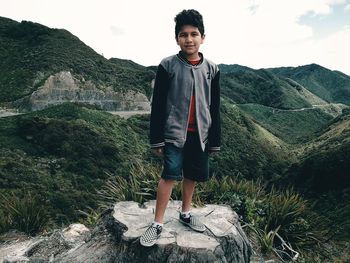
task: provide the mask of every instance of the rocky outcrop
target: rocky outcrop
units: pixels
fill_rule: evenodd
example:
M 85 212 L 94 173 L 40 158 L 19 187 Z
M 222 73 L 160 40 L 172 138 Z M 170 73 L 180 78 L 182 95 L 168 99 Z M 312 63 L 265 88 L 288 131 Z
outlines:
M 33 92 L 30 96 L 12 103 L 20 108 L 24 108 L 31 111 L 38 110 L 48 107 L 48 106 L 60 104 L 66 102 L 76 102 L 94 105 L 103 110 L 110 111 L 128 111 L 135 110 L 146 111 L 150 110 L 150 103 L 148 99 L 144 94 L 135 91 L 117 92 L 112 89 L 112 87 L 101 87 L 97 88 L 95 84 L 90 81 L 85 81 L 83 78 L 80 80 L 76 78 L 68 71 L 63 71 L 47 78 L 43 85 Z M 21 105 L 25 104 L 24 107 Z
M 122 242 L 120 246 L 120 251 L 129 251 L 129 253 L 124 255 L 125 262 L 141 262 L 145 261 L 154 262 L 249 262 L 250 253 L 250 248 L 249 243 L 242 229 L 239 224 L 237 214 L 230 207 L 215 205 L 207 205 L 204 207 L 193 209 L 194 214 L 200 217 L 208 230 L 203 233 L 198 233 L 191 230 L 179 223 L 178 218 L 178 211 L 181 207 L 181 202 L 177 201 L 170 202 L 166 211 L 163 231 L 161 237 L 157 242 L 157 246 L 152 249 L 144 249 L 151 254 L 147 255 L 133 252 L 128 245 L 137 239 L 147 228 L 154 218 L 155 202 L 151 201 L 140 207 L 136 202 L 126 202 L 115 204 L 113 217 L 119 222 L 126 227 L 121 237 Z M 129 254 L 135 254 L 131 258 Z
M 62 230 L 56 230 L 48 236 L 42 236 L 34 238 L 26 237 L 19 235 L 14 238 L 8 237 L 9 240 L 0 246 L 0 262 L 9 263 L 36 262 L 52 262 L 59 255 L 70 253 L 85 242 L 84 240 L 90 236 L 90 230 L 82 224 L 73 224 Z
M 251 248 L 246 236 L 239 223 L 237 215 L 229 207 L 217 205 L 208 205 L 204 207 L 192 209 L 194 213 L 202 219 L 207 229 L 204 233 L 196 233 L 178 222 L 178 209 L 181 204 L 178 200 L 169 203 L 165 216 L 164 228 L 161 237 L 155 246 L 148 248 L 142 247 L 139 242 L 139 238 L 149 225 L 153 219 L 155 201 L 150 201 L 141 206 L 135 202 L 119 202 L 111 209 L 105 212 L 95 228 L 90 232 L 82 226 L 77 227 L 73 225 L 62 231 L 54 231 L 49 237 L 39 237 L 26 242 L 17 252 L 6 256 L 3 252 L 5 248 L 0 245 L 0 255 L 3 255 L 4 262 L 82 262 L 86 263 L 91 262 L 170 262 L 236 262 L 241 263 L 250 262 Z

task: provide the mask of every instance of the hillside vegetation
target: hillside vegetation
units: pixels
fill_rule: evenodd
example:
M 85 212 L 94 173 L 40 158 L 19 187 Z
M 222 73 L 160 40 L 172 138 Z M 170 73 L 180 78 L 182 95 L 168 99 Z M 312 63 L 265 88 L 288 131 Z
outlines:
M 316 64 L 297 67 L 288 67 L 264 69 L 255 70 L 244 66 L 234 65 L 220 64 L 219 67 L 223 74 L 222 83 L 222 94 L 228 97 L 235 103 L 254 103 L 276 108 L 287 109 L 293 109 L 309 107 L 312 105 L 321 105 L 327 103 L 340 103 L 350 105 L 350 76 L 344 74 L 338 71 L 332 71 Z
M 326 193 L 330 191 L 339 192 L 350 189 L 350 182 L 349 178 L 350 164 L 350 113 L 346 113 L 333 120 L 331 124 L 322 131 L 321 135 L 306 144 L 305 149 L 298 163 L 293 165 L 290 171 L 290 175 L 289 180 L 294 180 L 293 184 L 306 190 L 309 194 L 313 193 L 314 194 Z
M 221 116 L 223 125 L 222 129 L 223 143 L 222 151 L 214 159 L 213 166 L 217 168 L 215 170 L 221 176 L 230 175 L 234 175 L 239 178 L 256 179 L 263 179 L 268 181 L 274 178 L 281 176 L 282 172 L 293 158 L 293 155 L 288 155 L 288 145 L 279 139 L 277 143 L 271 141 L 272 134 L 265 130 L 264 132 L 252 119 L 237 107 L 224 100 L 222 107 L 222 112 Z
M 293 144 L 305 142 L 315 137 L 317 133 L 324 129 L 333 118 L 333 116 L 318 108 L 311 108 L 295 110 L 286 110 L 268 107 L 257 104 L 241 104 L 237 106 L 256 121 L 276 136 L 280 138 L 285 142 Z
M 135 116 L 127 120 L 86 106 L 73 104 L 64 104 L 39 111 L 17 116 L 0 118 L 0 192 L 7 203 L 0 204 L 6 208 L 6 204 L 18 205 L 25 202 L 36 211 L 34 215 L 41 213 L 40 218 L 47 218 L 52 226 L 83 219 L 86 224 L 98 216 L 94 211 L 100 211 L 99 207 L 105 207 L 117 200 L 133 200 L 141 202 L 155 198 L 155 189 L 161 169 L 161 160 L 150 153 L 148 145 L 149 115 Z M 316 244 L 308 234 L 313 231 L 312 237 L 317 237 L 320 242 L 329 236 L 324 233 L 332 220 L 341 220 L 347 212 L 346 202 L 342 199 L 342 214 L 330 205 L 328 209 L 340 217 L 327 218 L 325 213 L 320 214 L 299 195 L 287 190 L 277 190 L 272 186 L 273 182 L 281 184 L 291 163 L 299 163 L 296 155 L 290 154 L 290 146 L 268 132 L 254 122 L 252 118 L 239 108 L 224 100 L 222 107 L 223 137 L 223 148 L 220 154 L 211 156 L 211 173 L 213 177 L 208 184 L 200 185 L 194 199 L 198 203 L 216 202 L 230 204 L 250 226 L 249 234 L 262 239 L 269 237 L 269 231 L 278 231 L 281 236 L 306 253 L 308 247 Z M 343 116 L 332 125 L 328 133 L 334 130 L 332 140 L 338 141 L 344 130 L 339 132 L 341 126 L 348 127 L 348 116 Z M 173 199 L 181 198 L 180 187 L 174 188 Z M 338 232 L 346 238 L 344 230 L 349 225 L 339 225 Z M 317 190 L 316 184 L 307 183 L 308 191 Z M 259 243 L 265 251 L 272 251 L 267 244 Z M 279 248 L 279 239 L 272 239 L 272 244 Z M 321 220 L 321 214 L 323 219 L 322 227 L 313 225 Z M 322 162 L 318 155 L 314 155 L 312 160 Z M 0 211 L 0 220 L 7 216 Z M 311 152 L 305 149 L 305 156 Z M 2 226 L 3 231 L 8 228 Z M 341 198 L 346 196 L 345 191 Z M 319 143 L 324 144 L 319 138 Z M 313 182 L 318 182 L 316 177 Z
M 304 89 L 297 83 L 287 79 L 281 78 L 269 71 L 263 69 L 255 70 L 244 67 L 240 67 L 233 65 L 220 65 L 220 68 L 223 68 L 222 87 L 222 94 L 230 99 L 235 103 L 241 104 L 252 103 L 260 104 L 265 106 L 284 109 L 295 109 L 309 107 L 317 100 L 317 104 L 324 103 L 315 96 L 304 94 L 308 91 Z M 231 67 L 233 71 L 229 71 Z
M 52 207 L 52 217 L 65 214 L 69 220 L 77 219 L 76 211 L 88 206 L 96 208 L 97 204 L 94 194 L 107 180 L 111 174 L 127 178 L 133 159 L 153 162 L 148 147 L 148 130 L 149 120 L 147 116 L 125 120 L 107 113 L 73 104 L 65 104 L 23 115 L 0 118 L 0 180 L 0 188 L 4 192 L 11 190 L 17 192 L 29 191 L 47 198 L 48 206 Z M 279 177 L 286 165 L 287 155 L 280 149 L 270 146 L 259 132 L 254 123 L 237 110 L 225 104 L 223 114 L 224 144 L 223 153 L 212 158 L 212 172 L 219 176 L 236 175 L 242 178 L 269 178 L 274 175 Z
M 290 78 L 296 81 L 302 85 L 310 91 L 327 102 L 342 103 L 350 106 L 350 76 L 347 75 L 338 71 L 332 71 L 316 64 L 309 64 L 311 65 L 300 66 L 295 68 L 291 67 L 287 67 L 268 69 L 272 72 L 278 75 Z
M 0 17 L 0 40 L 1 44 L 0 51 L 0 102 L 7 102 L 16 100 L 28 95 L 39 88 L 49 76 L 61 71 L 70 71 L 76 78 L 81 79 L 90 80 L 98 86 L 111 86 L 116 91 L 135 90 L 143 93 L 150 97 L 151 93 L 150 83 L 154 76 L 154 71 L 140 65 L 126 61 L 117 59 L 108 60 L 83 43 L 78 38 L 67 31 L 62 29 L 52 29 L 39 24 L 27 21 L 17 22 L 6 18 Z
M 125 120 L 110 114 L 71 104 L 64 105 L 33 113 L 12 117 L 0 118 L 0 188 L 3 193 L 10 191 L 14 192 L 18 195 L 28 192 L 38 195 L 45 200 L 51 215 L 57 222 L 69 220 L 77 220 L 80 216 L 76 211 L 89 207 L 96 208 L 95 190 L 100 188 L 107 180 L 109 174 L 115 173 L 123 177 L 127 177 L 131 158 L 139 156 L 145 152 L 146 144 Z

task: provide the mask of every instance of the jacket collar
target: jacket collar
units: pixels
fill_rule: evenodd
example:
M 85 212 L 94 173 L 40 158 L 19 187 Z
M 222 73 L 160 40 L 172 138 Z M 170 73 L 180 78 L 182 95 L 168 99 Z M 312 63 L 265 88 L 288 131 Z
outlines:
M 187 59 L 184 55 L 182 51 L 179 51 L 179 53 L 177 55 L 178 58 L 185 63 L 191 66 L 193 66 Z M 194 66 L 198 66 L 202 64 L 204 59 L 203 54 L 200 52 L 199 51 L 200 61 Z

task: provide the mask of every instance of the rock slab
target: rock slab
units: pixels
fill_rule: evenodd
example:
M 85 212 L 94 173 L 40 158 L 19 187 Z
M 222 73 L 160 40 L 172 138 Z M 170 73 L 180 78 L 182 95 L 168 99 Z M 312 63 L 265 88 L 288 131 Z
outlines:
M 50 237 L 38 237 L 27 242 L 25 248 L 21 247 L 17 252 L 2 258 L 3 262 L 69 262 L 80 263 L 99 262 L 103 263 L 112 262 L 181 262 L 185 263 L 206 262 L 231 262 L 244 263 L 249 262 L 252 250 L 248 240 L 238 221 L 238 216 L 230 207 L 218 205 L 208 205 L 193 209 L 193 214 L 201 218 L 207 229 L 204 233 L 198 233 L 181 224 L 178 220 L 178 213 L 181 206 L 181 201 L 173 201 L 169 202 L 165 215 L 164 225 L 162 234 L 156 245 L 150 248 L 142 247 L 139 242 L 139 237 L 151 223 L 154 217 L 155 201 L 151 201 L 141 205 L 135 202 L 117 202 L 113 208 L 105 211 L 95 228 L 91 232 L 81 225 L 73 225 L 66 229 L 54 231 Z M 0 256 L 3 249 L 0 245 Z

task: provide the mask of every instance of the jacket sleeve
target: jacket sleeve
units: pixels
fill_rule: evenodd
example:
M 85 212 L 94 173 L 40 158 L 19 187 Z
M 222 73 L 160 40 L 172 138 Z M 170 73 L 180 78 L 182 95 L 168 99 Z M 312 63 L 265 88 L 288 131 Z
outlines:
M 212 152 L 215 151 L 220 151 L 221 141 L 221 130 L 220 109 L 220 71 L 218 71 L 213 80 L 211 84 L 211 99 L 210 112 L 212 120 L 212 124 L 209 130 L 209 136 L 208 138 L 209 146 L 208 150 Z
M 150 128 L 150 142 L 151 148 L 156 148 L 161 147 L 165 145 L 164 136 L 164 129 L 166 113 L 166 105 L 169 86 L 169 78 L 167 72 L 162 65 L 159 65 L 157 71 L 154 87 L 152 99 L 151 109 Z

